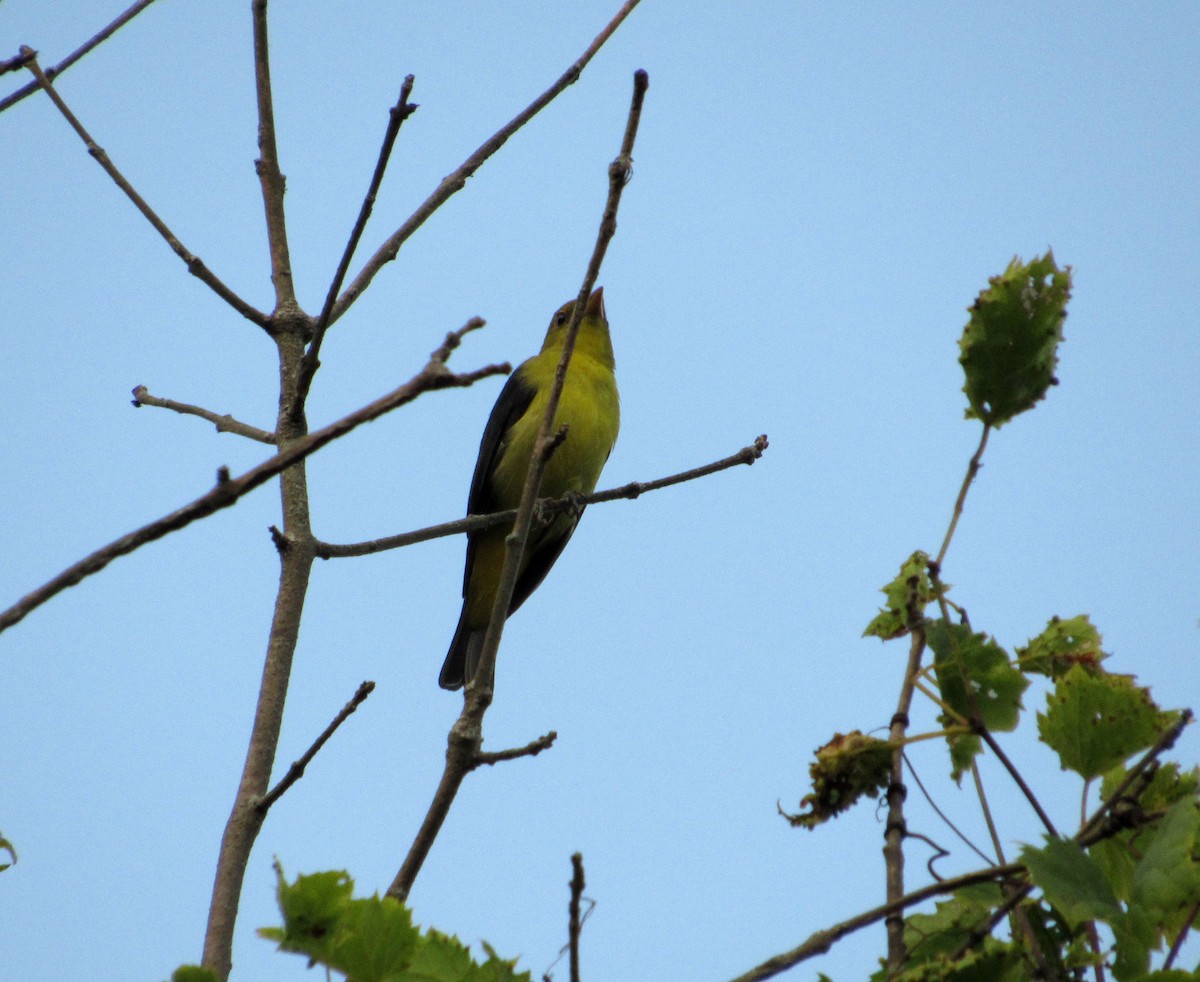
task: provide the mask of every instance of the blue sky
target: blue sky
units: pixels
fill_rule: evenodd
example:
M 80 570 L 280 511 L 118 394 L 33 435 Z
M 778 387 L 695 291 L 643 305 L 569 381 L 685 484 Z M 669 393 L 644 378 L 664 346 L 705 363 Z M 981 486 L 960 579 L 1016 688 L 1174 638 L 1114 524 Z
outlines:
M 577 83 L 514 138 L 414 237 L 327 339 L 308 417 L 319 426 L 397 386 L 467 317 L 489 320 L 453 357 L 459 370 L 534 353 L 553 310 L 580 288 L 637 67 L 652 78 L 629 187 L 601 280 L 614 335 L 624 425 L 601 486 L 659 477 L 730 454 L 765 431 L 772 447 L 757 465 L 588 512 L 562 561 L 507 628 L 485 745 L 497 750 L 557 729 L 553 752 L 470 776 L 410 899 L 419 921 L 495 947 L 540 976 L 564 944 L 569 854 L 583 851 L 595 910 L 584 931 L 583 961 L 592 979 L 724 979 L 883 899 L 882 814 L 868 804 L 815 834 L 791 830 L 775 813 L 801 797 L 810 753 L 837 731 L 884 727 L 894 709 L 906 648 L 860 638 L 886 583 L 912 549 L 937 550 L 978 426 L 964 420 L 956 342 L 975 293 L 1014 256 L 1053 251 L 1076 272 L 1057 389 L 993 438 L 944 571 L 975 625 L 1012 650 L 1057 615 L 1091 614 L 1114 660 L 1170 706 L 1199 704 L 1200 452 L 1196 422 L 1200 225 L 1200 9 L 1190 4 L 676 4 L 645 0 Z M 0 718 L 5 778 L 0 823 L 22 860 L 0 878 L 0 945 L 13 978 L 159 979 L 199 954 L 216 851 L 242 762 L 275 589 L 278 494 L 264 487 L 231 510 L 140 551 L 49 603 L 0 639 L 7 708 Z M 208 490 L 219 465 L 245 471 L 266 451 L 197 420 L 128 405 L 133 385 L 271 428 L 276 403 L 274 346 L 194 279 L 108 180 L 43 97 L 0 114 L 4 164 L 0 281 L 4 302 L 0 605 L 8 604 L 90 550 Z M 277 121 L 299 300 L 317 313 L 373 166 L 387 110 L 410 71 L 420 109 L 404 126 L 359 262 L 468 154 L 551 82 L 608 20 L 617 3 L 362 3 L 275 3 L 271 20 Z M 314 571 L 278 755 L 281 773 L 366 678 L 379 688 L 270 815 L 251 860 L 235 952 L 235 978 L 306 978 L 302 960 L 278 955 L 253 929 L 274 922 L 272 856 L 292 872 L 347 868 L 366 892 L 386 889 L 425 810 L 460 701 L 435 683 L 460 607 L 462 540 L 446 539 L 372 557 L 321 563 Z M 271 306 L 256 152 L 248 3 L 163 1 L 60 79 L 63 97 L 187 246 L 253 305 Z M 326 541 L 364 540 L 461 516 L 481 429 L 501 383 L 430 395 L 335 444 L 309 462 L 314 526 Z M 29 43 L 50 65 L 118 12 L 119 3 L 6 1 L 0 9 L 0 58 Z M 1079 789 L 1035 743 L 1036 690 L 1021 730 L 1005 739 L 1064 828 L 1076 820 Z M 883 948 L 882 928 L 861 933 L 791 977 L 863 978 Z M 930 743 L 913 756 L 942 808 L 983 841 L 977 805 L 946 779 L 942 751 Z M 987 760 L 983 767 L 1009 856 L 1040 833 L 1029 811 Z M 953 838 L 914 794 L 910 825 L 946 844 Z M 909 884 L 925 883 L 920 844 L 913 844 Z M 957 844 L 942 874 L 975 868 Z M 1177 753 L 1194 762 L 1200 741 L 1190 732 Z

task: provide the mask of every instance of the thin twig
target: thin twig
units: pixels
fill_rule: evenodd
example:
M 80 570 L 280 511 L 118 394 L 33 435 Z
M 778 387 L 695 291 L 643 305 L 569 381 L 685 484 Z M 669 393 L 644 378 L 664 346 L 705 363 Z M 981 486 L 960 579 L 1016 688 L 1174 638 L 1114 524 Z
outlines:
M 441 181 L 436 189 L 383 244 L 369 260 L 335 304 L 329 323 L 337 322 L 357 299 L 384 265 L 395 259 L 403 243 L 435 212 L 453 195 L 464 188 L 469 178 L 519 130 L 569 86 L 577 80 L 588 63 L 637 5 L 640 0 L 626 0 L 618 12 L 583 53 L 555 82 L 507 124 L 489 138 L 452 173 Z
M 269 316 L 258 310 L 239 297 L 214 274 L 201 259 L 185 248 L 178 238 L 134 188 L 112 162 L 105 150 L 98 145 L 65 103 L 33 56 L 27 65 L 39 84 L 84 143 L 89 153 L 105 171 L 186 265 L 189 272 L 207 285 L 240 314 L 266 330 L 270 322 Z
M 1038 816 L 1043 825 L 1051 836 L 1057 837 L 1058 833 L 1052 821 L 1020 773 L 985 724 L 977 717 L 972 723 L 972 731 L 982 738 L 1007 771 Z M 968 693 L 973 693 L 972 689 L 968 688 Z
M 803 961 L 829 951 L 833 944 L 852 933 L 877 922 L 900 914 L 903 910 L 936 896 L 950 894 L 969 886 L 994 880 L 1009 882 L 1027 875 L 1027 868 L 1022 864 L 1009 864 L 1002 866 L 995 866 L 934 883 L 826 929 L 816 932 L 796 948 L 773 957 L 750 971 L 736 978 L 731 982 L 761 982 L 782 973 Z M 1010 896 L 990 918 L 988 927 L 977 929 L 969 944 L 963 944 L 955 957 L 959 957 L 991 931 L 1034 887 L 1028 883 L 1015 885 L 1018 896 Z M 1124 826 L 1114 825 L 1108 828 L 1098 828 L 1089 836 L 1076 835 L 1073 840 L 1085 848 L 1119 831 Z M 1140 815 L 1138 824 L 1147 824 L 1160 819 L 1165 811 Z M 1156 756 L 1170 746 L 1160 741 L 1150 753 Z M 1178 737 L 1181 727 L 1171 727 L 1172 740 Z M 1137 767 L 1145 766 L 1142 760 Z
M 1146 768 L 1156 761 L 1160 755 L 1172 747 L 1180 735 L 1193 718 L 1191 709 L 1185 709 L 1180 712 L 1180 718 L 1163 733 L 1153 746 L 1131 767 L 1120 783 L 1100 805 L 1092 816 L 1081 828 L 1075 837 L 1076 841 L 1083 843 L 1096 831 L 1106 816 L 1122 798 Z
M 27 46 L 22 46 L 18 54 L 10 58 L 0 61 L 0 75 L 23 68 L 38 55 L 37 51 Z M 36 81 L 28 84 L 24 87 L 31 92 L 40 87 Z
M 1183 946 L 1192 926 L 1200 915 L 1200 901 L 1196 901 L 1190 909 L 1174 941 L 1170 947 L 1162 968 L 1164 972 L 1171 969 Z
M 287 772 L 274 788 L 265 795 L 257 805 L 259 812 L 264 813 L 293 785 L 302 777 L 307 766 L 334 733 L 375 689 L 375 683 L 371 681 L 363 681 L 350 700 L 339 712 L 304 754 L 290 766 Z
M 976 761 L 972 759 L 971 766 L 971 771 L 973 782 L 988 832 L 1000 864 L 1006 863 L 1006 858 L 1001 840 L 993 818 L 992 811 L 989 804 Z
M 258 121 L 258 137 L 259 157 L 254 164 L 259 177 L 265 210 L 271 265 L 271 278 L 276 293 L 276 311 L 297 309 L 286 228 L 284 197 L 286 182 L 280 168 L 275 128 L 270 72 L 267 7 L 267 0 L 253 0 L 252 9 L 254 59 Z
M 471 718 L 477 710 L 479 724 L 491 700 L 491 689 L 498 649 L 518 576 L 543 474 L 557 442 L 553 425 L 586 303 L 593 289 L 609 244 L 616 231 L 616 219 L 622 193 L 632 174 L 632 153 L 649 79 L 644 69 L 634 73 L 634 89 L 620 152 L 609 168 L 609 191 L 592 255 L 564 336 L 563 349 L 542 417 L 512 530 L 506 539 L 505 556 L 477 668 L 472 678 L 466 681 L 465 703 L 479 702 L 477 707 L 465 706 L 464 711 Z
M 410 74 L 404 79 L 397 104 L 389 111 L 389 119 L 374 172 L 355 223 L 331 283 L 320 315 L 314 328 L 313 336 L 302 362 L 297 394 L 297 403 L 302 405 L 308 394 L 313 377 L 320 366 L 319 353 L 337 297 L 372 210 L 401 125 L 419 107 L 408 102 L 415 82 L 414 76 Z
M 52 67 L 45 69 L 46 77 L 52 80 L 104 41 L 154 2 L 156 0 L 138 0 L 100 31 L 61 61 Z M 37 81 L 26 84 L 0 100 L 0 112 L 4 111 L 34 92 L 40 87 Z M 23 56 L 19 55 L 9 62 L 21 62 Z
M 471 769 L 481 766 L 492 766 L 498 763 L 530 756 L 535 756 L 552 747 L 558 736 L 557 731 L 552 731 L 532 741 L 523 747 L 494 752 L 479 751 L 476 755 Z
M 984 424 L 979 444 L 970 461 L 953 510 L 952 517 L 939 552 L 934 562 L 939 570 L 943 563 L 958 522 L 963 510 L 965 499 L 970 487 L 980 468 L 982 456 L 986 447 L 991 428 L 991 424 Z
M 581 931 L 580 904 L 583 891 L 586 885 L 582 854 L 577 852 L 570 857 L 573 871 L 570 883 L 569 920 L 569 962 L 570 982 L 580 982 L 580 959 L 579 944 Z
M 1013 864 L 1008 866 L 996 866 L 932 884 L 815 933 L 799 946 L 771 958 L 731 982 L 761 982 L 780 974 L 805 960 L 827 952 L 838 940 L 880 921 L 901 915 L 905 909 L 933 897 L 946 894 L 977 884 L 1016 876 L 1023 872 L 1023 866 Z
M 276 439 L 273 433 L 238 421 L 229 414 L 220 415 L 200 407 L 152 395 L 143 384 L 132 389 L 134 407 L 140 407 L 144 405 L 168 409 L 181 414 L 197 416 L 213 423 L 218 432 L 230 432 L 264 444 L 275 445 Z
M 734 454 L 721 460 L 667 477 L 645 482 L 634 482 L 615 488 L 587 495 L 574 495 L 556 499 L 540 498 L 536 506 L 543 516 L 550 516 L 560 511 L 587 505 L 623 499 L 633 500 L 645 493 L 689 481 L 740 465 L 750 465 L 762 455 L 768 445 L 766 435 L 760 435 L 753 443 Z M 406 546 L 442 537 L 481 530 L 511 523 L 517 514 L 516 508 L 487 515 L 475 515 L 414 531 L 363 542 L 347 544 L 316 542 L 316 555 L 323 559 L 363 556 Z
M 448 735 L 445 769 L 429 808 L 401 866 L 386 894 L 405 902 L 460 787 L 482 745 L 482 720 L 491 701 L 491 677 L 507 608 L 514 587 L 517 567 L 531 524 L 547 448 L 551 441 L 551 424 L 584 304 L 577 302 L 572 323 L 568 325 L 563 356 L 534 447 L 534 451 L 512 532 L 506 538 L 505 560 L 478 668 L 466 687 L 463 708 Z M 586 297 L 598 272 L 597 254 L 601 257 L 615 228 L 616 206 L 628 172 L 615 173 L 616 164 L 629 160 L 637 124 L 628 121 L 621 154 L 610 168 L 610 189 L 593 256 L 580 295 Z M 648 80 L 644 71 L 635 75 L 635 96 L 629 112 L 631 121 L 639 111 Z M 613 176 L 621 177 L 619 186 Z
M 932 809 L 961 841 L 986 863 L 995 864 L 995 860 L 984 853 L 946 816 L 936 803 L 925 787 L 912 763 L 905 754 L 904 761 L 923 796 Z
M 277 454 L 236 478 L 230 477 L 224 469 L 213 489 L 192 502 L 163 517 L 117 539 L 74 564 L 0 614 L 0 633 L 12 626 L 57 594 L 98 572 L 115 559 L 235 503 L 240 498 L 327 444 L 356 428 L 410 402 L 425 392 L 445 388 L 468 386 L 485 377 L 509 373 L 508 365 L 492 365 L 462 374 L 450 373 L 442 362 L 433 360 L 416 376 L 383 397 L 329 425 L 291 443 Z M 457 334 L 478 325 L 477 318 Z
M 1193 716 L 1189 710 L 1183 710 L 1178 721 L 1166 730 L 1153 747 L 1149 749 L 1129 771 L 1118 787 L 1101 805 L 1093 816 L 1070 840 L 1085 848 L 1116 832 L 1121 827 L 1119 823 L 1104 827 L 1105 817 L 1144 771 L 1163 753 L 1171 747 Z M 991 933 L 995 928 L 1033 889 L 1034 885 L 1030 883 L 1014 890 L 1005 901 L 992 914 L 985 923 L 972 931 L 951 957 L 954 961 L 962 957 Z M 1155 814 L 1148 814 L 1141 816 L 1146 824 L 1161 816 Z

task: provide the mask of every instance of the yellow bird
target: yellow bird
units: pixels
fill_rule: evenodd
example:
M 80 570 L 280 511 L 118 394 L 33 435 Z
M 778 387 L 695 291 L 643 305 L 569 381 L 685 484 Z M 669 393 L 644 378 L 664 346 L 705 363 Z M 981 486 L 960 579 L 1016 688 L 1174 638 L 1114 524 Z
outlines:
M 603 288 L 597 288 L 587 300 L 551 433 L 568 426 L 566 438 L 549 457 L 538 496 L 553 499 L 571 493 L 592 493 L 618 435 L 619 403 L 611 341 L 603 301 Z M 562 305 L 553 316 L 540 352 L 520 365 L 504 385 L 484 430 L 468 500 L 468 515 L 485 514 L 518 508 L 541 420 L 544 415 L 576 301 Z M 442 688 L 453 690 L 466 685 L 476 672 L 504 561 L 505 541 L 512 525 L 504 525 L 468 535 L 461 616 L 438 680 Z M 562 551 L 578 523 L 579 513 L 560 512 L 545 526 L 531 528 L 508 612 L 514 613 L 542 581 Z

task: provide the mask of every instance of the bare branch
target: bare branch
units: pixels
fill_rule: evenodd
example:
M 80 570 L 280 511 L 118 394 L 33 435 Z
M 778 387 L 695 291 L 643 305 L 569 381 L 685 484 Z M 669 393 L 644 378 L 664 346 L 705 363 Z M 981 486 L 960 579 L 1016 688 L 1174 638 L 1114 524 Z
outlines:
M 27 66 L 47 94 L 84 143 L 89 153 L 127 196 L 178 256 L 185 262 L 189 272 L 207 285 L 240 314 L 261 327 L 269 329 L 270 318 L 240 298 L 213 273 L 201 259 L 186 249 L 177 237 L 133 187 L 111 161 L 108 155 L 93 139 L 61 98 L 34 56 L 30 58 Z M 30 49 L 22 48 L 22 55 Z
M 302 404 L 308 394 L 313 376 L 320 366 L 319 353 L 337 297 L 372 210 L 401 125 L 419 107 L 408 102 L 415 80 L 411 74 L 404 79 L 397 104 L 389 111 L 389 120 L 373 175 L 356 221 L 328 291 L 324 306 L 315 326 L 313 337 L 302 363 L 297 395 L 297 405 Z
M 414 377 L 385 396 L 325 427 L 290 443 L 277 454 L 237 478 L 231 478 L 226 470 L 212 490 L 189 504 L 110 543 L 71 566 L 0 614 L 0 633 L 12 626 L 57 594 L 98 572 L 115 559 L 235 503 L 240 498 L 327 444 L 356 428 L 410 402 L 425 392 L 445 388 L 468 386 L 485 377 L 506 373 L 511 370 L 508 365 L 491 365 L 463 374 L 452 374 L 437 357 L 439 349 L 432 361 Z M 458 332 L 458 336 L 479 325 L 476 318 Z
M 113 34 L 154 2 L 154 0 L 138 0 L 103 29 L 57 64 L 45 70 L 46 77 L 52 80 Z M 34 92 L 39 88 L 39 83 L 35 81 L 21 87 L 0 101 L 0 112 L 4 111 Z M 11 63 L 24 64 L 23 55 L 19 55 L 0 64 L 0 74 L 10 69 Z
M 401 866 L 386 895 L 405 901 L 435 840 L 465 776 L 469 772 L 482 744 L 482 720 L 492 699 L 491 678 L 505 617 L 515 583 L 519 561 L 531 526 L 537 494 L 546 461 L 546 451 L 552 440 L 552 424 L 584 306 L 577 302 L 571 323 L 567 326 L 564 351 L 539 430 L 512 533 L 506 539 L 505 559 L 479 665 L 472 679 L 467 682 L 462 711 L 449 732 L 445 769 L 427 813 Z M 648 82 L 645 71 L 635 73 L 634 95 L 620 157 L 609 167 L 610 189 L 594 252 L 580 296 L 589 295 L 609 240 L 615 231 L 615 216 L 622 189 L 629 177 L 628 163 L 636 130 L 636 121 Z M 632 9 L 634 0 L 630 0 L 622 10 Z
M 731 982 L 761 982 L 780 974 L 805 960 L 828 952 L 836 942 L 849 935 L 882 920 L 901 916 L 903 911 L 909 907 L 939 895 L 948 894 L 968 886 L 1000 879 L 1007 879 L 1021 874 L 1025 868 L 1017 864 L 996 866 L 932 884 L 815 933 L 799 946 L 771 958 Z
M 264 444 L 275 445 L 275 434 L 236 420 L 229 414 L 220 415 L 200 407 L 154 396 L 142 384 L 132 390 L 134 407 L 140 407 L 144 405 L 168 409 L 184 415 L 194 415 L 213 423 L 218 432 L 230 432 Z
M 645 493 L 699 478 L 740 465 L 750 465 L 762 455 L 768 445 L 766 435 L 761 435 L 749 446 L 719 461 L 670 476 L 647 482 L 632 482 L 619 487 L 587 495 L 574 495 L 556 499 L 540 498 L 536 506 L 545 517 L 570 508 L 622 499 L 633 500 Z M 486 515 L 475 515 L 414 531 L 363 542 L 348 544 L 316 543 L 316 555 L 323 559 L 354 557 L 372 554 L 442 537 L 470 532 L 511 523 L 517 515 L 516 509 Z
M 939 552 L 934 562 L 937 568 L 941 567 L 943 563 L 958 522 L 962 514 L 966 496 L 972 483 L 981 467 L 981 460 L 986 447 L 991 428 L 991 424 L 984 424 L 979 444 L 970 461 L 953 510 L 952 517 Z
M 573 874 L 570 883 L 569 920 L 569 962 L 570 982 L 580 982 L 579 946 L 582 924 L 580 913 L 580 902 L 586 885 L 582 854 L 578 852 L 571 856 Z
M 986 863 L 992 864 L 996 862 L 976 846 L 949 818 L 940 808 L 925 787 L 911 761 L 904 754 L 904 761 L 907 766 L 908 770 L 928 804 L 938 816 L 962 842 Z M 915 834 L 909 831 L 910 836 Z M 935 856 L 934 859 L 941 858 Z
M 294 784 L 302 777 L 307 766 L 345 720 L 349 718 L 375 689 L 375 683 L 371 681 L 363 681 L 354 695 L 302 756 L 290 766 L 286 774 L 275 787 L 262 798 L 256 807 L 263 814 Z
M 557 738 L 557 731 L 552 731 L 536 739 L 523 747 L 495 752 L 485 752 L 481 750 L 476 754 L 472 769 L 481 766 L 492 766 L 500 762 L 517 759 L 528 756 L 535 756 L 552 747 Z
M 904 895 L 904 865 L 903 842 L 906 831 L 904 808 L 907 791 L 903 782 L 903 749 L 913 695 L 926 643 L 926 632 L 922 612 L 914 596 L 909 605 L 907 619 L 910 632 L 910 651 L 896 712 L 891 721 L 889 737 L 893 747 L 891 778 L 887 789 L 888 817 L 885 832 L 886 895 L 890 904 L 896 905 Z M 887 912 L 888 974 L 897 974 L 905 961 L 905 945 L 903 931 L 902 905 Z
M 285 179 L 280 169 L 275 130 L 270 72 L 267 13 L 267 0 L 253 0 L 252 9 L 254 58 L 258 120 L 258 143 L 260 156 L 254 163 L 259 177 L 265 209 L 271 264 L 271 278 L 276 294 L 276 310 L 297 308 L 291 269 L 284 207 Z
M 18 55 L 0 61 L 0 75 L 26 67 L 30 62 L 36 58 L 38 53 L 28 46 L 21 46 Z M 30 92 L 34 91 L 39 87 L 36 81 L 25 86 Z
M 468 179 L 519 130 L 569 86 L 577 80 L 588 63 L 636 6 L 640 0 L 626 0 L 618 12 L 580 57 L 547 89 L 507 124 L 490 137 L 451 174 L 442 180 L 436 189 L 418 208 L 384 243 L 368 261 L 334 306 L 329 323 L 336 322 L 357 299 L 384 265 L 395 259 L 403 243 L 435 212 L 453 195 L 464 188 Z
M 550 457 L 558 441 L 552 429 L 587 300 L 592 291 L 609 244 L 616 231 L 616 218 L 622 193 L 632 174 L 632 152 L 648 81 L 648 74 L 640 69 L 634 73 L 634 90 L 620 153 L 609 167 L 609 191 L 592 255 L 565 334 L 563 348 L 540 424 L 512 531 L 506 539 L 505 557 L 495 596 L 490 620 L 474 675 L 466 684 L 464 713 L 481 723 L 492 696 L 491 689 L 497 653 L 530 530 L 541 481 Z
M 982 720 L 977 715 L 971 724 L 972 731 L 983 739 L 1004 767 L 1034 810 L 1049 835 L 1057 837 L 1058 833 L 1052 821 L 1020 773 Z M 974 699 L 973 689 L 969 686 L 966 691 L 970 697 Z M 977 706 L 972 706 L 973 713 L 978 714 Z

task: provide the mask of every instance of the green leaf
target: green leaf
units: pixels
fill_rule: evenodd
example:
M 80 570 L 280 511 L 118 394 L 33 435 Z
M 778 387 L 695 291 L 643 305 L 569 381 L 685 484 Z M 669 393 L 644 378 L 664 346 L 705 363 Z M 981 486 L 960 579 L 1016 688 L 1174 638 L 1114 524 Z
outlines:
M 284 921 L 284 928 L 263 928 L 258 931 L 260 936 L 277 942 L 282 950 L 306 954 L 315 960 L 325 963 L 328 959 L 338 924 L 352 898 L 353 881 L 345 871 L 330 871 L 298 876 L 293 884 L 287 883 L 281 866 L 276 862 L 277 899 Z
M 1045 675 L 1055 680 L 1077 664 L 1088 666 L 1097 665 L 1109 655 L 1101 649 L 1101 636 L 1085 614 L 1064 620 L 1054 616 L 1040 636 L 1029 641 L 1025 647 L 1016 649 L 1018 663 L 1025 672 Z
M 1153 833 L 1155 826 L 1143 827 L 1122 831 L 1091 846 L 1088 852 L 1102 868 L 1118 899 L 1124 901 L 1130 900 L 1132 895 L 1134 869 L 1144 853 L 1149 836 Z M 1178 763 L 1168 762 L 1159 765 L 1154 771 L 1152 779 L 1138 797 L 1137 806 L 1141 812 L 1165 811 L 1178 802 L 1186 800 L 1194 801 L 1200 789 L 1200 770 L 1181 771 Z M 1126 768 L 1118 767 L 1106 773 L 1101 786 L 1100 798 L 1107 800 L 1114 794 L 1128 773 Z
M 171 982 L 220 982 L 217 974 L 209 968 L 193 965 L 182 965 L 172 973 Z
M 1140 910 L 1154 925 L 1167 927 L 1176 916 L 1200 901 L 1200 864 L 1196 862 L 1198 833 L 1200 829 L 1200 811 L 1194 801 L 1184 800 L 1172 806 L 1154 832 L 1148 843 L 1143 839 L 1145 851 L 1133 872 L 1130 908 Z
M 1105 839 L 1089 847 L 1088 854 L 1101 870 L 1113 893 L 1119 901 L 1129 901 L 1132 889 L 1133 872 L 1137 861 L 1130 847 L 1132 833 L 1126 832 L 1119 835 Z
M 1076 665 L 1057 680 L 1055 690 L 1047 695 L 1047 712 L 1037 714 L 1040 738 L 1059 755 L 1061 766 L 1074 771 L 1086 779 L 1098 777 L 1120 764 L 1133 754 L 1150 747 L 1176 718 L 1174 713 L 1161 711 L 1150 697 L 1148 690 L 1136 686 L 1130 676 L 1108 674 Z
M 419 939 L 418 931 L 413 927 L 410 912 L 398 900 L 373 896 L 355 900 L 348 904 L 338 924 L 335 939 L 328 964 L 358 982 L 382 982 L 403 977 L 401 973 L 408 968 Z
M 1145 811 L 1165 809 L 1184 799 L 1195 799 L 1200 792 L 1200 767 L 1182 772 L 1177 762 L 1165 762 L 1158 765 L 1149 784 L 1138 798 L 1139 805 Z M 1117 767 L 1106 773 L 1101 785 L 1101 798 L 1106 800 L 1116 791 L 1128 772 L 1125 767 Z
M 1046 846 L 1040 849 L 1027 845 L 1021 851 L 1021 862 L 1028 867 L 1032 881 L 1043 891 L 1048 900 L 1064 917 L 1072 927 L 1089 920 L 1097 919 L 1111 921 L 1123 913 L 1102 868 L 1081 847 L 1072 841 L 1048 836 Z
M 929 556 L 925 553 L 917 550 L 902 564 L 899 575 L 880 590 L 886 595 L 887 604 L 864 630 L 863 636 L 874 636 L 887 640 L 906 634 L 910 628 L 910 609 L 915 617 L 920 618 L 926 606 L 937 598 L 937 592 L 928 574 Z
M 1015 730 L 1022 706 L 1021 696 L 1029 683 L 1027 678 L 1011 664 L 1006 652 L 986 635 L 973 633 L 969 627 L 940 619 L 927 626 L 927 640 L 934 653 L 934 668 L 942 700 L 953 712 L 939 714 L 939 722 L 948 728 L 963 725 L 963 720 L 973 720 L 976 710 L 981 721 L 990 731 L 1003 732 Z M 952 774 L 957 782 L 980 750 L 980 739 L 975 734 L 951 733 L 948 737 L 952 760 Z
M 277 863 L 278 895 L 284 926 L 259 929 L 260 936 L 278 942 L 283 950 L 304 954 L 314 961 L 357 982 L 530 982 L 529 973 L 516 973 L 516 962 L 502 960 L 485 944 L 487 959 L 481 965 L 472 960 L 469 949 L 459 941 L 431 928 L 423 937 L 412 923 L 410 911 L 400 902 L 388 897 L 352 898 L 354 882 L 343 870 L 298 876 L 295 882 L 288 885 Z
M 970 309 L 970 317 L 960 340 L 960 359 L 966 379 L 963 389 L 970 403 L 965 415 L 997 428 L 1044 397 L 1049 385 L 1056 384 L 1057 348 L 1063 339 L 1062 326 L 1071 289 L 1071 267 L 1059 270 L 1050 251 L 1026 264 L 1015 256 L 1002 276 L 989 278 L 989 287 L 981 292 Z
M 949 899 L 937 902 L 933 914 L 912 914 L 905 919 L 905 942 L 912 961 L 923 961 L 954 953 L 978 926 L 988 918 L 993 910 L 1004 898 L 998 884 L 984 883 L 956 891 Z
M 530 982 L 530 972 L 515 972 L 516 960 L 509 961 L 501 959 L 485 942 L 483 946 L 488 957 L 482 966 L 473 962 L 468 947 L 456 938 L 430 928 L 415 953 L 410 968 L 399 982 Z

